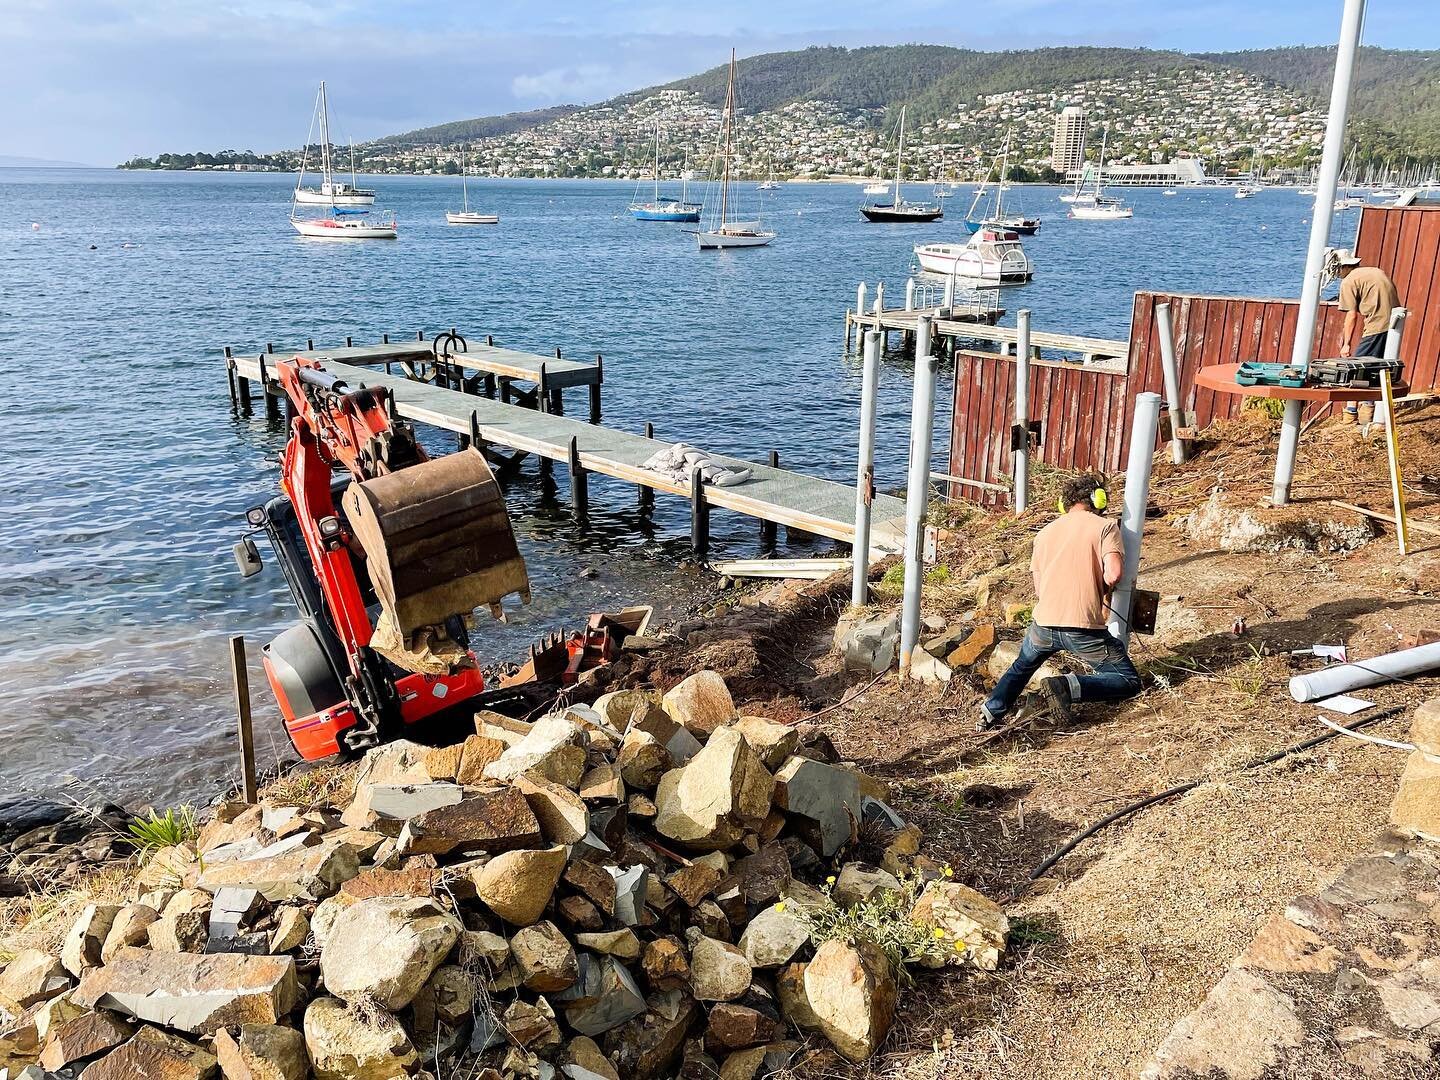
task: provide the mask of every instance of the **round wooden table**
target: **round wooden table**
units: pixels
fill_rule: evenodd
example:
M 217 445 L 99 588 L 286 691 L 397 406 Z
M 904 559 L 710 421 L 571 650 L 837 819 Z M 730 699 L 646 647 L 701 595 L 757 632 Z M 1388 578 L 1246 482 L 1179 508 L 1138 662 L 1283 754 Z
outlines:
M 1215 392 L 1250 397 L 1323 403 L 1330 402 L 1377 401 L 1384 397 L 1381 388 L 1323 387 L 1287 387 L 1268 385 L 1243 385 L 1236 382 L 1235 377 L 1240 364 L 1202 366 L 1194 378 L 1195 385 Z M 1395 382 L 1391 391 L 1398 396 L 1408 392 L 1408 385 Z

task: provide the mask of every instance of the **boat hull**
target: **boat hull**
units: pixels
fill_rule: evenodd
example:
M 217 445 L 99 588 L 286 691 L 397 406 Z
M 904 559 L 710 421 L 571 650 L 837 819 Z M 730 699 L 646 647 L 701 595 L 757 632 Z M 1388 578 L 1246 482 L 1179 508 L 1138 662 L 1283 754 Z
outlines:
M 754 231 L 734 232 L 712 231 L 702 231 L 697 234 L 699 250 L 720 250 L 725 249 L 759 247 L 768 245 L 775 237 L 774 232 Z
M 1110 208 L 1104 207 L 1085 206 L 1072 204 L 1069 215 L 1072 219 L 1083 220 L 1115 220 L 1133 217 L 1133 209 L 1129 207 Z
M 977 233 L 984 227 L 1007 230 L 1022 235 L 1036 235 L 1041 225 L 1040 220 L 1014 222 L 980 221 L 966 219 L 964 223 L 966 230 L 972 234 Z
M 445 216 L 448 223 L 454 225 L 475 225 L 498 224 L 499 218 L 497 214 L 488 214 L 476 212 L 453 212 L 447 211 Z
M 923 223 L 936 221 L 943 217 L 943 209 L 936 207 L 903 207 L 899 209 L 889 206 L 864 206 L 859 210 L 866 221 L 877 223 Z
M 291 224 L 300 235 L 311 238 L 334 240 L 396 239 L 398 234 L 397 227 L 393 224 L 345 223 L 325 219 L 311 220 L 291 219 Z
M 653 208 L 633 205 L 630 209 L 633 217 L 637 220 L 645 221 L 682 222 L 699 223 L 702 207 L 695 204 L 689 204 L 672 209 Z
M 294 201 L 301 204 L 314 205 L 363 206 L 373 205 L 377 196 L 373 193 L 335 194 L 325 194 L 314 189 L 301 188 L 294 191 Z

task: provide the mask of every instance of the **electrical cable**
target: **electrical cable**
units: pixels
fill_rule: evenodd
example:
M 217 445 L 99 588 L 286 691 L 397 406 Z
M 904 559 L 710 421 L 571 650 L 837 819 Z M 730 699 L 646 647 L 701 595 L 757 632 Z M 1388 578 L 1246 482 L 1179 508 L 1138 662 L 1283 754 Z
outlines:
M 1147 797 L 1111 813 L 1075 835 L 1032 871 L 1027 880 L 1036 881 L 1083 842 L 1108 826 L 1156 803 L 1190 791 L 1208 782 L 1209 778 L 1202 777 L 1175 786 Z M 1323 734 L 1271 753 L 1240 766 L 1237 772 L 1247 772 L 1273 763 L 1293 754 L 1301 752 L 1338 736 L 1342 732 L 1328 729 Z M 1405 708 L 1396 706 L 1356 722 L 1355 726 L 1369 725 L 1402 713 Z

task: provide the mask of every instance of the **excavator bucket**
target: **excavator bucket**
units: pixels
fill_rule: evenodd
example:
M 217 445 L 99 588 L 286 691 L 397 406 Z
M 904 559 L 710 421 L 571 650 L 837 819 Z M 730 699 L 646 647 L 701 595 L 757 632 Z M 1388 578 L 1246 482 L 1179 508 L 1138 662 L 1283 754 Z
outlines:
M 467 449 L 350 485 L 342 500 L 352 531 L 366 554 L 370 577 L 387 620 L 407 642 L 424 627 L 442 626 L 451 615 L 469 616 L 474 609 L 487 606 L 498 613 L 499 601 L 513 592 L 529 598 L 528 574 L 517 545 L 500 488 L 481 452 Z

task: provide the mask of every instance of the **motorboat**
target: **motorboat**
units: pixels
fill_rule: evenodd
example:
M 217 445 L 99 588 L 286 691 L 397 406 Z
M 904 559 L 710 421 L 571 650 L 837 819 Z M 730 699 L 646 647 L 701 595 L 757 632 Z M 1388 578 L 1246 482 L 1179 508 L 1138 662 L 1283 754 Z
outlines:
M 688 201 L 688 183 L 690 172 L 688 168 L 682 169 L 682 184 L 680 198 L 668 197 L 662 198 L 659 189 L 660 161 L 660 121 L 657 114 L 655 127 L 654 172 L 654 188 L 651 200 L 642 202 L 637 199 L 628 207 L 635 220 L 670 222 L 699 222 L 703 206 Z
M 1261 189 L 1259 185 L 1252 183 L 1243 183 L 1236 188 L 1234 195 L 1234 199 L 1246 199 L 1253 198 Z
M 867 183 L 863 188 L 863 193 L 869 195 L 881 195 L 888 194 L 889 190 L 888 183 L 878 181 Z
M 963 278 L 967 283 L 988 286 L 1024 283 L 1033 277 L 1034 266 L 1024 251 L 1017 233 L 1007 230 L 985 228 L 974 234 L 965 244 L 942 242 L 914 246 L 914 253 L 921 267 L 928 272 L 948 277 Z
M 943 204 L 908 203 L 903 197 L 901 182 L 903 157 L 906 108 L 902 105 L 898 131 L 896 172 L 894 184 L 894 196 L 890 203 L 870 203 L 860 206 L 860 212 L 866 221 L 877 223 L 915 223 L 932 222 L 943 217 Z
M 730 220 L 730 176 L 733 153 L 733 122 L 737 107 L 736 96 L 736 57 L 733 48 L 723 114 L 720 144 L 723 148 L 721 161 L 719 205 L 711 228 L 697 231 L 698 250 L 718 250 L 767 246 L 775 239 L 776 232 L 762 228 L 759 220 Z
M 356 185 L 354 150 L 351 144 L 351 181 L 347 183 L 334 179 L 332 168 L 333 156 L 329 130 L 328 107 L 325 84 L 322 80 L 318 90 L 316 108 L 312 113 L 311 134 L 318 114 L 320 130 L 321 182 L 318 187 L 305 187 L 304 182 L 310 139 L 307 133 L 306 155 L 302 157 L 301 170 L 292 199 L 292 203 L 338 206 L 368 206 L 375 202 L 377 192 Z

